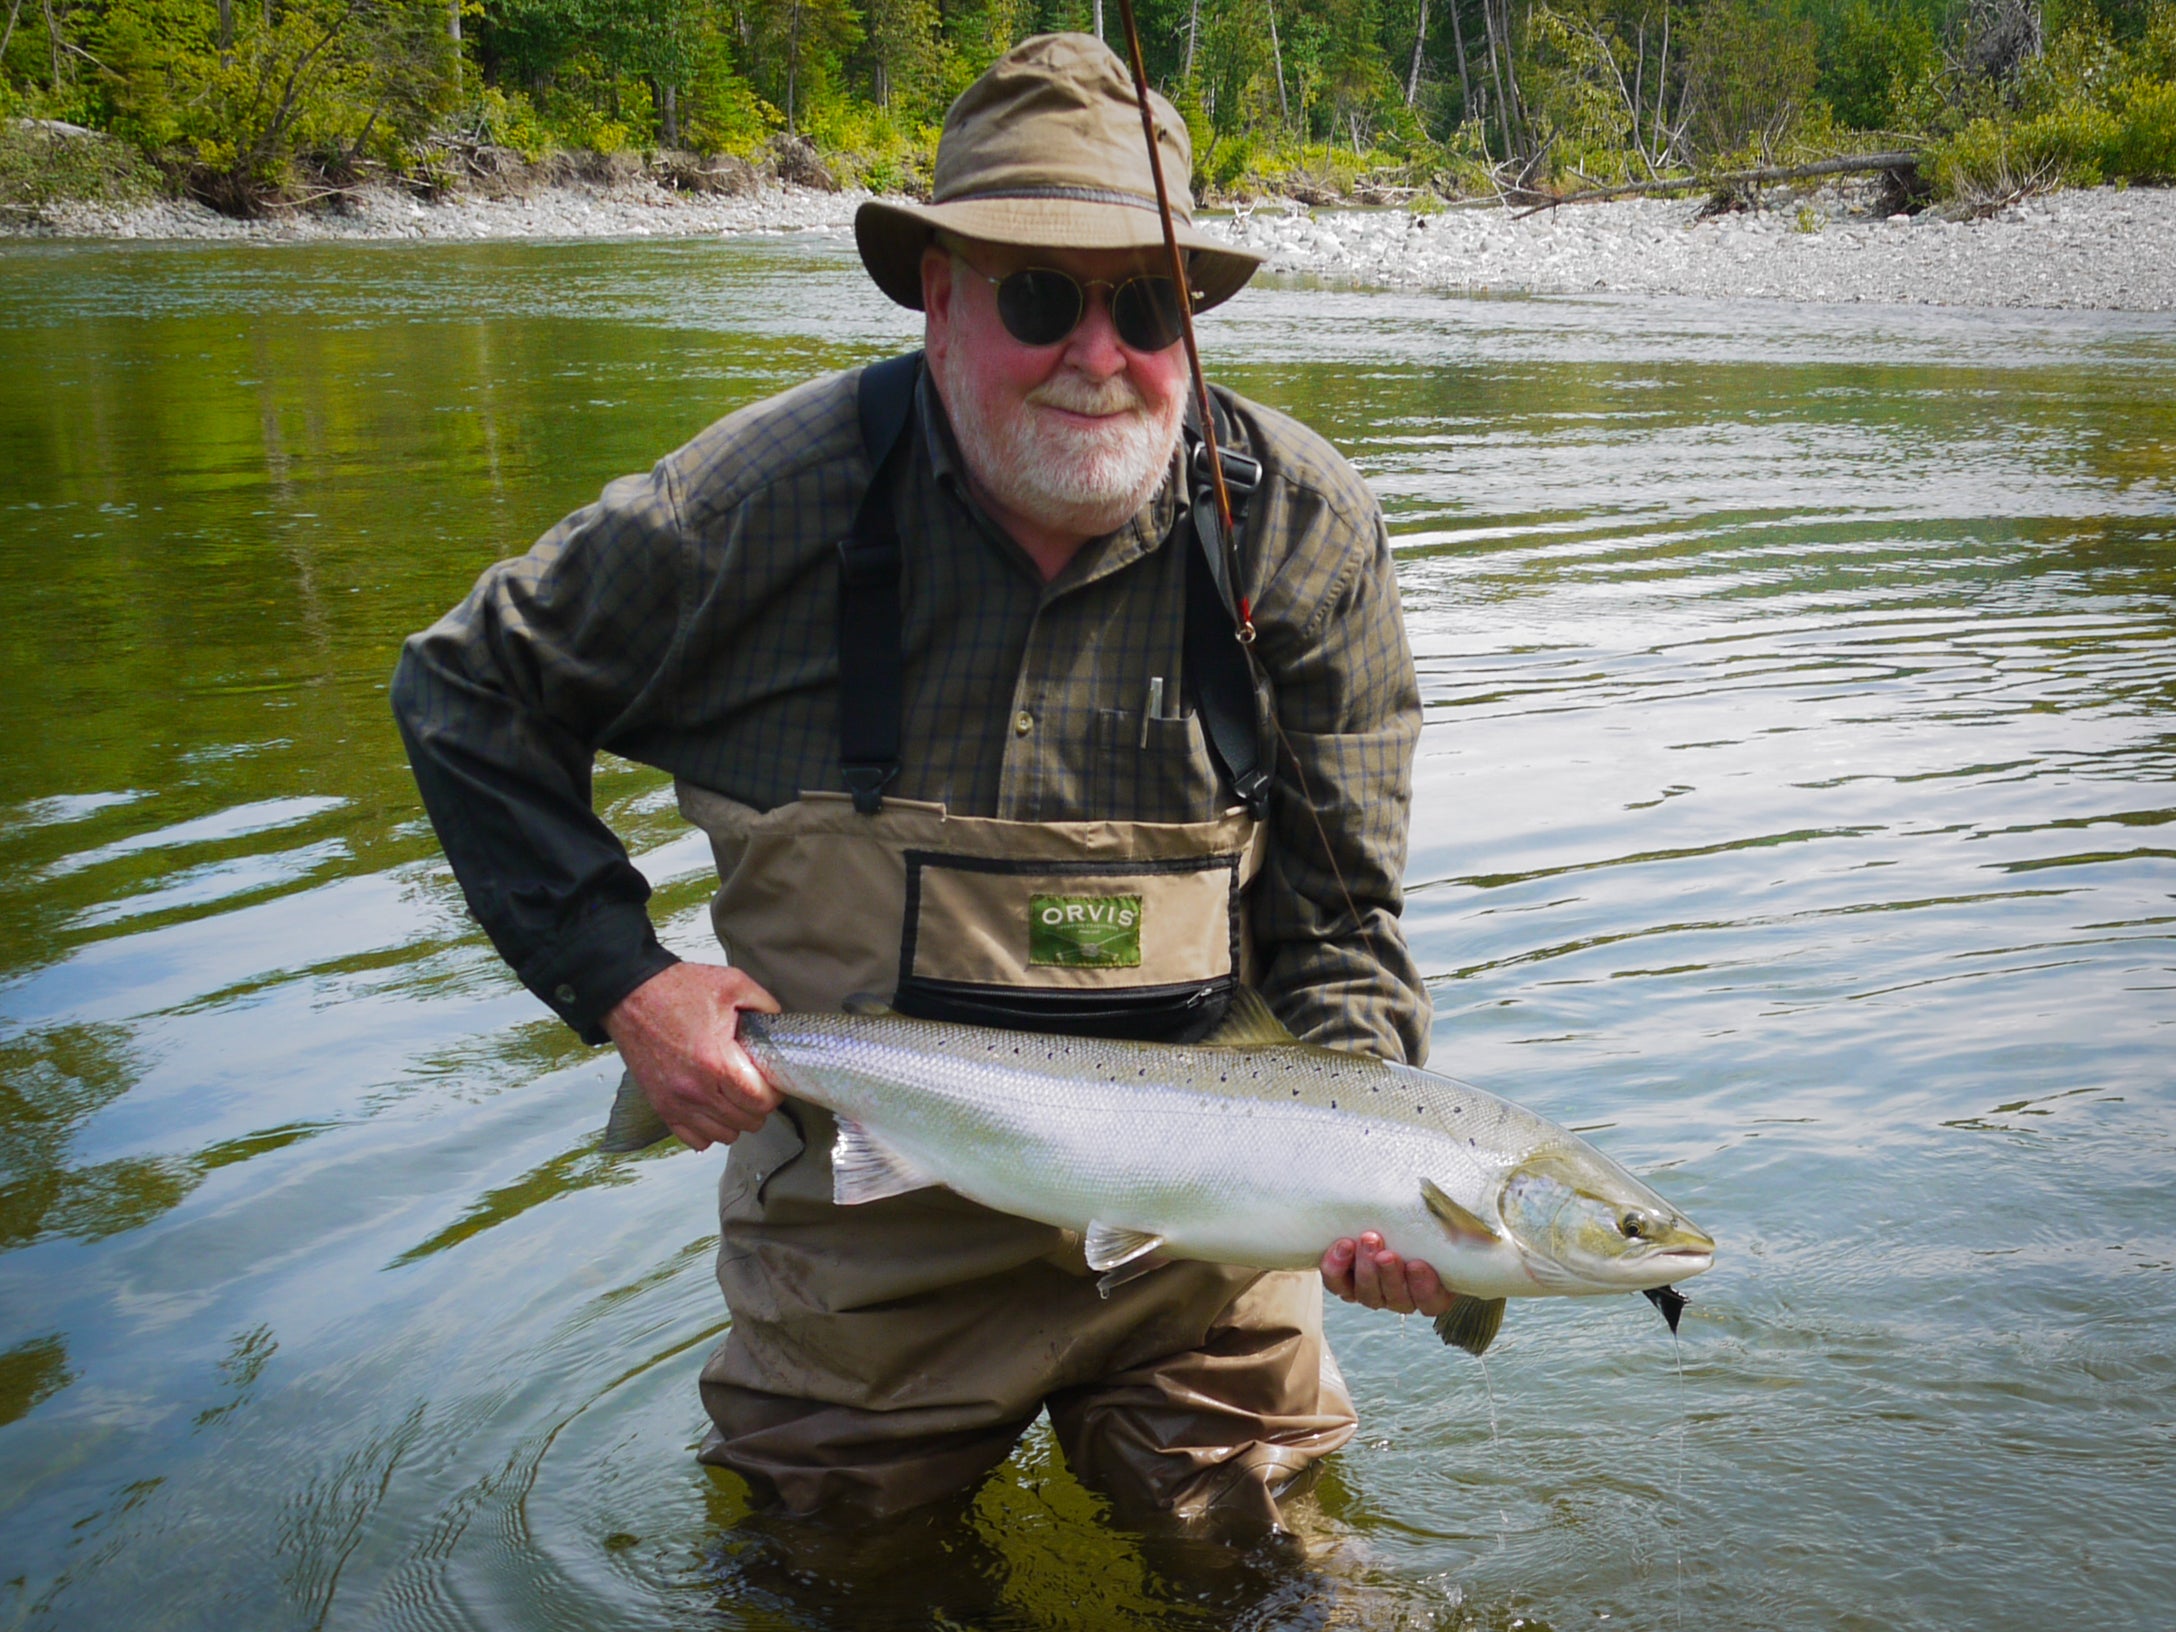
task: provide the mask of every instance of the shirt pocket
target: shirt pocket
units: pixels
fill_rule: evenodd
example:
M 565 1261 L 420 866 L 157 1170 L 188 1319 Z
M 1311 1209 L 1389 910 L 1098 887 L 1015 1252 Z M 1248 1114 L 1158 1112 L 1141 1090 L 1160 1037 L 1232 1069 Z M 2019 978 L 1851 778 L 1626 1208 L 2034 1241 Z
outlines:
M 1091 818 L 1156 822 L 1190 822 L 1212 819 L 1226 803 L 1197 713 L 1146 718 L 1139 710 L 1098 709 L 1091 720 L 1087 813 Z

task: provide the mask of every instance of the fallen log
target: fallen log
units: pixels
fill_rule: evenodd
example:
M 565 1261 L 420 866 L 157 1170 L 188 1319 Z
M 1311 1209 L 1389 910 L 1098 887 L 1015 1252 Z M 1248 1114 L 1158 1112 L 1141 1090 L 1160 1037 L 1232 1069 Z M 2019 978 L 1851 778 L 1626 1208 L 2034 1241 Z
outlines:
M 1599 201 L 1621 196 L 1716 189 L 1725 186 L 1768 184 L 1842 174 L 1916 170 L 1920 156 L 1913 152 L 1889 152 L 1836 158 L 1792 166 L 1770 167 L 1683 178 L 1628 183 L 1592 189 L 1545 200 L 1520 213 L 1517 220 L 1560 205 Z

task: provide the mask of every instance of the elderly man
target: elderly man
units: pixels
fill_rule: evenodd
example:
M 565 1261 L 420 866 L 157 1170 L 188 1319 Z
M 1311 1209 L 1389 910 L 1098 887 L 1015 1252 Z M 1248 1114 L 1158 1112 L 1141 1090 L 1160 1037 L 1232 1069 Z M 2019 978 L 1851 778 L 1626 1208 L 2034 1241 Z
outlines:
M 1076 1473 L 1130 1507 L 1276 1524 L 1276 1502 L 1354 1431 L 1352 1407 L 1321 1333 L 1321 1293 L 1434 1313 L 1448 1298 L 1426 1265 L 1403 1265 L 1374 1238 L 1336 1243 L 1316 1277 L 1175 1262 L 1101 1295 L 1076 1237 L 926 1189 L 845 1209 L 832 1204 L 832 1121 L 766 1081 L 734 1040 L 739 1010 L 835 1008 L 854 992 L 886 991 L 904 1012 L 971 1023 L 1163 1039 L 1199 1036 L 1242 979 L 1258 987 L 1299 1036 L 1417 1061 L 1428 1009 L 1397 926 L 1417 700 L 1382 521 L 1369 490 L 1326 442 L 1279 414 L 1219 391 L 1215 411 L 1242 514 L 1233 584 L 1213 527 L 1149 164 L 1127 73 L 1098 40 L 1065 34 L 1026 41 L 965 92 L 945 121 L 931 206 L 867 203 L 855 223 L 863 262 L 886 295 L 926 314 L 926 354 L 812 383 L 731 415 L 486 574 L 464 604 L 407 645 L 393 697 L 427 805 L 473 909 L 522 980 L 590 1042 L 614 1041 L 633 1080 L 686 1144 L 727 1143 L 718 1274 L 734 1320 L 701 1380 L 714 1431 L 700 1453 L 790 1512 L 894 1513 L 973 1488 L 1044 1408 Z M 644 882 L 588 805 L 592 757 L 600 747 L 674 772 L 683 811 L 711 835 L 722 879 L 713 915 L 732 966 L 676 961 L 651 933 Z M 1160 152 L 1201 306 L 1235 294 L 1256 264 L 1191 227 L 1185 126 L 1159 98 Z M 1233 636 L 1251 619 L 1255 664 Z

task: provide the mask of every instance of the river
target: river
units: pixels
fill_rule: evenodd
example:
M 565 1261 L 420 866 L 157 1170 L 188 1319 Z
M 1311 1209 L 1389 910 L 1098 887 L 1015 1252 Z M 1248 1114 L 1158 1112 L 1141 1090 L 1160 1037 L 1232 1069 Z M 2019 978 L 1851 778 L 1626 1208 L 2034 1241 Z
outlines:
M 1204 325 L 1214 375 L 1311 421 L 1358 461 L 1385 499 L 1425 697 L 1406 921 L 1436 1002 L 1433 1063 L 1585 1130 L 1719 1238 L 1677 1342 L 1640 1298 L 1515 1305 L 1484 1369 L 1413 1322 L 1339 1306 L 1329 1323 L 1365 1420 L 1306 1511 L 1306 1560 L 1181 1558 L 1106 1521 L 1037 1428 L 962 1520 L 786 1573 L 732 1477 L 699 1468 L 695 1369 L 725 1323 L 710 1272 L 716 1154 L 604 1159 L 595 1144 L 615 1072 L 517 988 L 465 915 L 413 795 L 383 697 L 397 644 L 558 516 L 732 407 L 911 339 L 837 239 L 724 243 L 0 248 L 0 927 L 0 1628 L 950 1627 L 2115 1628 L 2166 1624 L 2176 1450 L 2176 332 L 2160 317 L 1616 299 L 1480 300 L 1265 285 Z M 596 799 L 652 876 L 667 944 L 703 949 L 707 856 L 654 772 L 607 764 Z

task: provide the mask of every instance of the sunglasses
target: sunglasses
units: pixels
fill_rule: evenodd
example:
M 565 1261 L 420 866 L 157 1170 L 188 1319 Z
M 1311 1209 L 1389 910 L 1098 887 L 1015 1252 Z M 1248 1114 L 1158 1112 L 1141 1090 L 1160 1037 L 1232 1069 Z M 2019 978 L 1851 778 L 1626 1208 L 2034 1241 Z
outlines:
M 996 289 L 998 315 L 1008 333 L 1021 344 L 1039 347 L 1057 344 L 1073 333 L 1088 312 L 1088 289 L 1105 288 L 1112 322 L 1120 340 L 1132 350 L 1159 352 L 1178 342 L 1184 330 L 1177 285 L 1167 276 L 1139 275 L 1121 280 L 1081 280 L 1055 268 L 1029 268 L 999 278 L 968 267 Z

